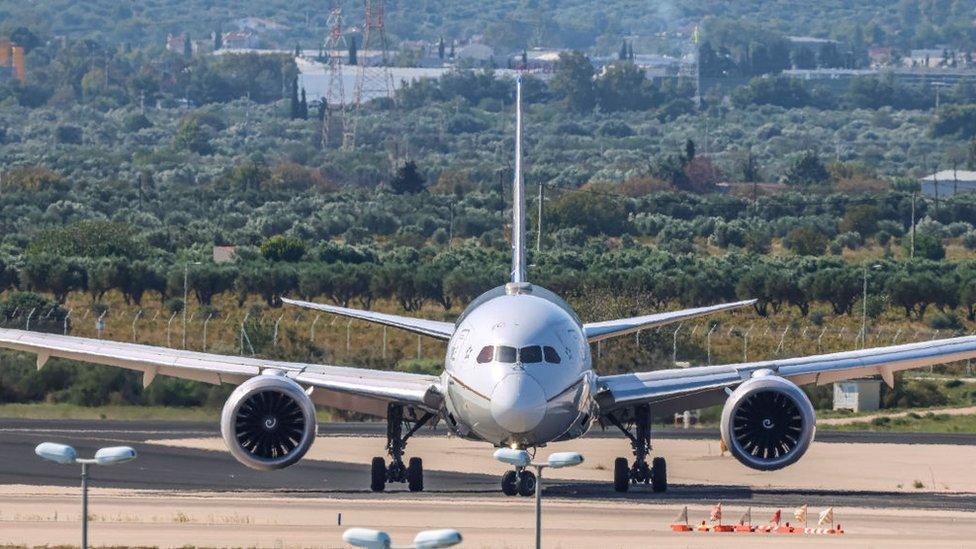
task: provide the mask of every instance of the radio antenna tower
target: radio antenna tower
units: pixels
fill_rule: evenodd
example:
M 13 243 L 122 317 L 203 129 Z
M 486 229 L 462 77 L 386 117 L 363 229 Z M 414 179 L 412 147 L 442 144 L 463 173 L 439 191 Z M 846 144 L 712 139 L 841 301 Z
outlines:
M 335 134 L 341 134 L 343 148 L 349 148 L 352 144 L 346 114 L 347 103 L 344 88 L 342 58 L 347 48 L 347 44 L 342 32 L 343 19 L 341 6 L 337 5 L 330 10 L 327 22 L 329 33 L 323 46 L 324 51 L 328 58 L 328 83 L 325 97 L 326 105 L 325 117 L 322 122 L 321 135 L 321 143 L 323 148 L 335 141 Z
M 358 62 L 360 67 L 356 83 L 355 96 L 356 116 L 351 125 L 351 132 L 350 139 L 354 144 L 355 138 L 355 126 L 359 116 L 362 105 L 372 99 L 384 97 L 394 99 L 394 85 L 392 72 L 388 64 L 389 58 L 389 52 L 387 38 L 385 32 L 385 9 L 383 0 L 364 0 L 365 14 L 365 20 L 362 31 L 363 39 Z

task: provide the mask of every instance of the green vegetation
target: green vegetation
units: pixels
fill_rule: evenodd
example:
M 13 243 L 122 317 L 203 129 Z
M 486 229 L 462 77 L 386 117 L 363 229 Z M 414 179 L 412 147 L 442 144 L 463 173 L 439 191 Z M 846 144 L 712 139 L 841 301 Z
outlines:
M 870 431 L 903 432 L 971 433 L 976 432 L 976 415 L 952 415 L 933 412 L 926 412 L 922 413 L 911 413 L 905 417 L 890 418 L 880 417 L 868 422 L 861 422 L 839 425 L 818 425 L 818 429 L 845 431 Z
M 138 340 L 137 323 L 146 324 L 145 342 L 172 345 L 170 329 L 177 312 L 212 322 L 208 350 L 437 373 L 439 347 L 400 339 L 389 355 L 375 350 L 375 335 L 335 331 L 314 342 L 308 326 L 279 312 L 282 295 L 450 319 L 481 292 L 503 281 L 507 270 L 512 141 L 513 83 L 492 70 L 460 70 L 403 86 L 392 100 L 373 101 L 351 115 L 357 131 L 354 147 L 323 145 L 324 106 L 300 89 L 292 50 L 321 42 L 324 12 L 302 13 L 276 0 L 265 3 L 185 0 L 140 4 L 47 1 L 0 6 L 0 32 L 27 48 L 28 79 L 0 82 L 0 324 L 93 336 L 93 320 L 107 313 L 111 337 Z M 492 2 L 448 10 L 429 2 L 388 6 L 386 22 L 393 41 L 442 37 L 440 58 L 453 57 L 454 41 L 478 34 L 505 55 L 539 43 L 567 48 L 549 76 L 525 76 L 527 180 L 531 196 L 545 185 L 540 250 L 530 250 L 530 278 L 564 295 L 588 320 L 751 297 L 759 298 L 750 321 L 857 330 L 864 265 L 872 293 L 866 308 L 873 322 L 962 334 L 976 318 L 976 202 L 970 194 L 942 200 L 913 199 L 918 175 L 933 165 L 976 168 L 975 89 L 967 84 L 940 90 L 938 111 L 933 88 L 907 88 L 886 77 L 855 79 L 848 88 L 827 89 L 778 75 L 785 67 L 864 67 L 868 46 L 889 44 L 899 50 L 941 43 L 972 50 L 975 37 L 957 2 L 915 9 L 915 3 L 773 2 L 761 7 L 771 18 L 752 24 L 757 4 L 704 0 L 636 12 L 616 0 L 601 4 L 574 0 L 553 4 Z M 205 409 L 218 407 L 229 389 L 160 379 L 144 390 L 136 374 L 54 361 L 39 373 L 25 357 L 7 353 L 0 374 L 0 402 L 46 402 L 69 406 L 141 405 Z M 260 46 L 286 45 L 284 54 L 210 55 L 186 41 L 181 51 L 163 51 L 165 36 L 205 37 L 248 12 L 286 25 Z M 633 62 L 635 50 L 680 55 L 692 48 L 683 30 L 701 21 L 702 77 L 720 82 L 706 92 L 699 111 L 690 77 L 651 80 Z M 670 365 L 671 334 L 654 333 L 608 346 L 597 367 L 606 373 Z M 699 341 L 675 336 L 682 356 L 698 362 L 709 356 Z M 816 47 L 796 47 L 786 36 L 810 34 L 835 39 Z M 891 398 L 890 406 L 916 405 L 935 396 L 913 393 Z M 231 262 L 213 263 L 212 246 L 235 246 Z M 743 350 L 726 341 L 715 359 L 736 360 Z M 753 353 L 780 354 L 783 345 L 754 343 Z M 359 4 L 346 3 L 347 22 L 358 22 Z M 602 54 L 620 58 L 598 70 L 592 60 Z M 745 339 L 745 331 L 729 325 L 725 337 Z M 191 329 L 191 343 L 203 348 L 202 333 Z M 350 56 L 360 55 L 356 35 L 350 37 Z M 536 227 L 537 204 L 531 203 L 529 225 Z M 393 63 L 410 64 L 411 56 L 400 52 Z

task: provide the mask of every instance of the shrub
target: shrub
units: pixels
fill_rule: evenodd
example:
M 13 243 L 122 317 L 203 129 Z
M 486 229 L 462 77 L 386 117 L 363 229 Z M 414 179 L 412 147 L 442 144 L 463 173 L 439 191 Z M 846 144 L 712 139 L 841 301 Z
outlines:
M 281 261 L 292 262 L 296 262 L 302 259 L 306 252 L 306 244 L 300 239 L 293 237 L 282 235 L 277 235 L 269 238 L 263 242 L 260 247 L 262 254 L 266 259 L 276 262 Z
M 83 142 L 83 131 L 81 127 L 70 125 L 60 125 L 55 128 L 55 142 L 62 144 L 68 144 L 81 145 Z
M 785 246 L 793 251 L 798 255 L 822 255 L 827 244 L 827 237 L 823 234 L 817 231 L 806 228 L 797 228 L 788 233 L 783 242 Z
M 929 324 L 931 328 L 941 330 L 961 330 L 963 327 L 962 323 L 956 315 L 951 313 L 941 313 L 930 319 Z
M 634 135 L 633 129 L 626 123 L 614 120 L 609 120 L 611 121 L 604 122 L 597 130 L 598 135 L 609 137 L 619 137 L 617 138 L 628 137 Z

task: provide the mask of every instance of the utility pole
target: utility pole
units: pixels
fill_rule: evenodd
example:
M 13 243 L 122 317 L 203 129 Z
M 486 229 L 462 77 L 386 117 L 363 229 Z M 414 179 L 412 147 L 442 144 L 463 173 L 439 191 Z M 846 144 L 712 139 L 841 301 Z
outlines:
M 538 201 L 537 237 L 537 243 L 536 250 L 537 252 L 541 251 L 542 234 L 544 203 L 544 184 L 540 182 L 539 188 Z
M 914 260 L 915 252 L 916 221 L 916 205 L 917 191 L 913 190 L 912 196 L 911 219 L 911 235 L 910 242 L 911 240 L 910 258 Z

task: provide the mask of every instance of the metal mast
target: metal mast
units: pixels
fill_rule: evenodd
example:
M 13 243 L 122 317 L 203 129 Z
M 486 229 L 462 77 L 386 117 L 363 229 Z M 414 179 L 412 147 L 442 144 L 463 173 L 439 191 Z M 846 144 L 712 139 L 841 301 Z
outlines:
M 355 91 L 356 116 L 351 123 L 350 147 L 354 144 L 356 122 L 363 104 L 372 99 L 384 97 L 394 99 L 394 85 L 393 76 L 388 63 L 389 59 L 388 43 L 385 31 L 385 9 L 383 0 L 364 0 L 365 20 L 363 27 L 363 39 L 358 60 L 359 68 Z
M 347 44 L 342 32 L 343 19 L 341 5 L 336 5 L 330 11 L 327 22 L 329 33 L 323 47 L 325 53 L 328 57 L 328 85 L 325 96 L 326 106 L 325 116 L 322 122 L 322 129 L 321 142 L 323 147 L 330 145 L 336 141 L 336 134 L 342 135 L 342 144 L 345 149 L 352 145 L 346 115 L 347 103 L 344 90 L 343 69 L 342 59 L 347 48 Z

